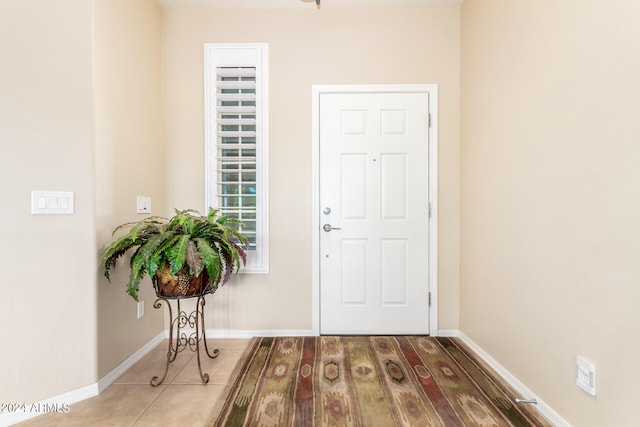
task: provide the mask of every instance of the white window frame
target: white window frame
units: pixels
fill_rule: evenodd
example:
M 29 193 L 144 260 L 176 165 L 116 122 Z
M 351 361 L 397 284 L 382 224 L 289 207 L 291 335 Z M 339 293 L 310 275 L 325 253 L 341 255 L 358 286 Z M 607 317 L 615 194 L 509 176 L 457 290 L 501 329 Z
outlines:
M 218 138 L 216 68 L 221 67 L 255 67 L 256 71 L 256 224 L 256 249 L 247 251 L 247 265 L 239 271 L 246 273 L 269 273 L 269 259 L 268 156 L 268 45 L 264 43 L 251 44 L 239 43 L 226 44 L 208 43 L 204 45 L 205 55 L 205 175 L 205 212 L 209 207 L 218 208 L 217 181 L 217 142 Z

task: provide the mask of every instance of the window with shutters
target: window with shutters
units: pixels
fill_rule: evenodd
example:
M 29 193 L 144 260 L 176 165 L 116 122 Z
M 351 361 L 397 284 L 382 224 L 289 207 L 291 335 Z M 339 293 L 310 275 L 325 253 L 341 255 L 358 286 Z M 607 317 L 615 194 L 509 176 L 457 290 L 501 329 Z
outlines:
M 267 107 L 267 44 L 206 44 L 205 48 L 206 180 L 206 205 L 215 208 L 229 217 L 242 220 L 239 230 L 248 237 L 250 244 L 246 268 L 240 271 L 249 272 L 268 272 L 268 220 Z

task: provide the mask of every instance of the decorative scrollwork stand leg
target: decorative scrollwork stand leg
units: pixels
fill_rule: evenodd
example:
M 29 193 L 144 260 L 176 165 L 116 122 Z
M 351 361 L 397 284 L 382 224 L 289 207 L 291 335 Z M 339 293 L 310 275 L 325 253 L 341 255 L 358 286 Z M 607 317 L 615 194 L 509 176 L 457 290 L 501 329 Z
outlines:
M 188 347 L 192 351 L 196 351 L 199 374 L 204 384 L 208 383 L 209 379 L 209 375 L 202 372 L 200 357 L 200 347 L 199 343 L 201 339 L 204 341 L 205 350 L 209 358 L 216 358 L 219 354 L 219 350 L 215 349 L 210 354 L 207 346 L 206 337 L 204 315 L 204 307 L 205 303 L 204 294 L 197 297 L 196 309 L 188 315 L 181 309 L 180 298 L 177 299 L 177 311 L 174 319 L 171 305 L 168 299 L 160 296 L 155 302 L 153 307 L 157 309 L 161 308 L 163 302 L 168 306 L 171 321 L 169 327 L 169 339 L 167 355 L 164 373 L 161 378 L 155 376 L 151 379 L 150 384 L 155 387 L 161 384 L 166 377 L 169 365 L 176 359 L 177 354 Z M 195 327 L 195 331 L 188 335 L 182 331 L 186 326 L 193 328 Z M 174 327 L 176 332 L 174 341 Z M 203 331 L 200 335 L 200 327 Z
M 201 366 L 200 355 L 199 343 L 200 339 L 199 330 L 199 323 L 202 330 L 202 339 L 204 343 L 206 353 L 209 358 L 216 358 L 219 354 L 219 350 L 214 348 L 213 354 L 210 354 L 208 348 L 206 338 L 206 331 L 204 321 L 204 310 L 205 300 L 204 296 L 199 296 L 197 301 L 196 308 L 196 318 L 195 320 L 196 336 L 199 339 L 196 339 L 196 349 L 197 359 L 200 376 L 202 380 L 205 385 L 209 380 L 209 375 L 206 373 L 203 374 Z
M 152 377 L 150 384 L 155 387 L 156 387 L 162 383 L 167 375 L 169 363 L 176 359 L 177 352 L 173 352 L 172 342 L 173 336 L 173 328 L 174 322 L 172 321 L 169 327 L 169 344 L 167 354 L 167 359 L 164 372 L 162 378 L 160 378 L 157 376 Z M 163 298 L 159 298 L 154 302 L 153 307 L 156 309 L 160 309 L 162 306 L 162 301 L 166 304 L 169 310 L 169 317 L 173 319 L 172 309 L 171 305 L 167 299 Z
M 200 309 L 202 313 L 201 320 L 201 324 L 203 336 L 203 340 L 205 348 L 206 353 L 209 358 L 216 358 L 219 354 L 220 353 L 219 349 L 213 349 L 213 353 L 210 353 L 207 345 L 206 336 L 206 332 L 204 318 L 204 306 L 206 302 L 203 296 L 199 298 L 199 303 Z

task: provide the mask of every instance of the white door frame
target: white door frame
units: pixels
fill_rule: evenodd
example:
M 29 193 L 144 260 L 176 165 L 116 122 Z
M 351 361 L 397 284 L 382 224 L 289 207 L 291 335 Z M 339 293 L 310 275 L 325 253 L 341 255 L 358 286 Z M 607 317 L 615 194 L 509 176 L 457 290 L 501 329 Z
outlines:
M 437 270 L 438 238 L 437 234 L 438 214 L 438 178 L 438 86 L 434 84 L 414 84 L 410 85 L 312 85 L 312 92 L 312 249 L 312 330 L 314 335 L 320 335 L 320 205 L 319 201 L 320 193 L 319 187 L 320 183 L 320 137 L 319 133 L 320 109 L 320 94 L 335 93 L 345 94 L 354 93 L 429 93 L 429 107 L 431 125 L 429 131 L 429 198 L 431 213 L 429 224 L 429 246 L 428 251 L 430 307 L 429 312 L 429 334 L 435 337 L 438 333 L 438 291 Z

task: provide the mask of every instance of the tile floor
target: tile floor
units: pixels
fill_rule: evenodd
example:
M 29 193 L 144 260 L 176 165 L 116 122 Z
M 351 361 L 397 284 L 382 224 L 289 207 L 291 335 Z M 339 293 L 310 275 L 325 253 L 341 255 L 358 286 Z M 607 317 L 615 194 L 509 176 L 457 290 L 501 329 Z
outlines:
M 119 378 L 98 396 L 71 405 L 69 413 L 45 414 L 18 424 L 19 427 L 60 426 L 120 426 L 124 427 L 161 426 L 185 426 L 192 427 L 210 425 L 215 418 L 213 411 L 216 400 L 223 397 L 223 391 L 235 366 L 249 343 L 250 339 L 212 339 L 207 341 L 210 351 L 216 348 L 220 349 L 220 355 L 214 359 L 209 359 L 201 348 L 201 362 L 203 371 L 209 374 L 210 379 L 208 385 L 203 385 L 199 376 L 196 355 L 188 349 L 178 354 L 176 359 L 170 366 L 164 382 L 158 387 L 149 386 L 149 380 L 156 375 L 161 376 L 164 371 L 168 341 L 160 344 Z

